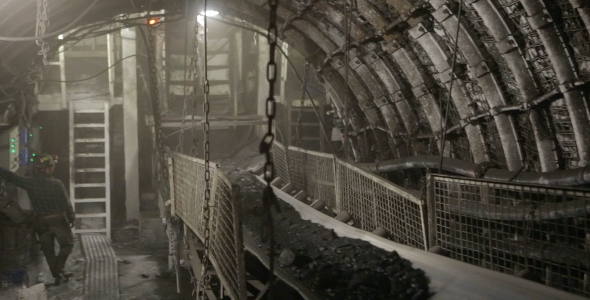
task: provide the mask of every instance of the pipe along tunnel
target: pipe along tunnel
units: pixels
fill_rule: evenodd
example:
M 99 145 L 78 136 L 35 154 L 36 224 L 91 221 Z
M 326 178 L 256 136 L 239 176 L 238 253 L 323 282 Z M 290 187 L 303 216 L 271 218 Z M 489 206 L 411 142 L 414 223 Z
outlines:
M 281 299 L 273 287 L 289 286 L 293 297 L 393 299 L 524 297 L 523 290 L 547 298 L 549 294 L 561 299 L 590 296 L 590 269 L 585 258 L 590 250 L 589 191 L 590 5 L 581 0 L 338 0 L 334 1 L 186 0 L 82 0 L 4 0 L 0 5 L 0 167 L 23 177 L 39 177 L 38 161 L 43 154 L 57 155 L 52 177 L 62 182 L 68 201 L 58 204 L 76 211 L 73 222 L 74 250 L 65 267 L 76 270 L 71 284 L 88 297 L 145 297 L 149 289 L 133 289 L 155 278 L 138 283 L 134 277 L 105 276 L 114 296 L 92 295 L 94 269 L 103 266 L 98 262 L 144 249 L 162 260 L 158 275 L 171 274 L 173 279 L 155 284 L 163 300 L 178 291 L 185 296 L 195 289 L 210 299 Z M 36 242 L 39 237 L 34 216 L 48 214 L 29 188 L 3 176 L 0 200 L 0 294 L 13 292 L 24 283 L 21 293 L 42 292 L 38 283 L 43 280 L 49 297 L 83 297 L 63 294 L 65 287 L 50 288 L 60 274 L 31 275 L 48 266 Z M 97 247 L 113 247 L 115 255 L 97 256 L 83 247 L 98 233 Z M 109 261 L 110 274 L 148 271 Z M 479 291 L 447 281 L 470 273 Z M 263 173 L 273 185 L 261 186 L 251 175 Z M 73 256 L 85 254 L 84 268 L 72 266 Z M 276 267 L 278 285 L 263 270 Z M 510 275 L 529 279 L 509 285 Z M 329 284 L 321 277 L 339 275 Z M 503 282 L 495 287 L 479 281 Z M 438 261 L 432 268 L 420 261 Z

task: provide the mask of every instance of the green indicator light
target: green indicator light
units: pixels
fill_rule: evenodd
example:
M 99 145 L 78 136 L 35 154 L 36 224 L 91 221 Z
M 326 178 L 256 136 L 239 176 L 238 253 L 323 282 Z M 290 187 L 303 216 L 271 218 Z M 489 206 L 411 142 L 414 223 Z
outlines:
M 29 137 L 32 137 L 33 135 L 34 134 L 29 134 Z
M 11 153 L 15 153 L 16 151 L 17 150 L 13 149 L 12 148 Z
M 11 144 L 11 147 L 14 148 L 16 146 L 13 144 Z
M 34 153 L 31 155 L 34 157 L 37 155 Z
M 35 160 L 32 158 L 29 160 L 32 162 Z
M 15 139 L 13 138 L 12 137 L 11 142 L 15 142 Z
M 43 129 L 43 127 L 41 126 L 39 126 L 39 129 Z

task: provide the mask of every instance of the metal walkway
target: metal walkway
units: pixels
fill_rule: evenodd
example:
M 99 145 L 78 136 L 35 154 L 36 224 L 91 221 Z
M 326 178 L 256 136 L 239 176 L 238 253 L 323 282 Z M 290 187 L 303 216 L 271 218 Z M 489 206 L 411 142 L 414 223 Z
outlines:
M 86 260 L 85 277 L 85 285 L 84 283 L 85 294 L 84 299 L 89 300 L 116 300 L 120 299 L 117 258 L 107 236 L 102 234 L 82 234 L 81 237 L 84 255 Z

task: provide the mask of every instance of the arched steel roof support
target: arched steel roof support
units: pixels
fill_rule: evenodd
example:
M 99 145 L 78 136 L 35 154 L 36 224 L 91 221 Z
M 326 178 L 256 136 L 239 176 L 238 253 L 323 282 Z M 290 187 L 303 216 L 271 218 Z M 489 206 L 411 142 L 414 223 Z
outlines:
M 507 64 L 515 79 L 517 85 L 521 92 L 523 102 L 528 103 L 541 93 L 536 86 L 528 65 L 510 28 L 506 23 L 497 7 L 489 0 L 468 0 L 477 12 L 485 25 L 496 41 L 496 45 L 502 56 L 506 60 Z M 529 121 L 533 129 L 541 167 L 544 172 L 555 170 L 557 169 L 557 163 L 555 149 L 555 143 L 545 125 L 543 127 L 540 113 L 533 109 L 529 113 Z
M 486 62 L 488 58 L 486 53 L 483 54 L 471 33 L 466 29 L 464 23 L 458 24 L 458 18 L 443 1 L 435 0 L 431 0 L 430 3 L 437 10 L 432 13 L 435 20 L 444 27 L 453 40 L 457 33 L 457 29 L 459 26 L 459 39 L 458 48 L 462 53 L 467 63 L 471 73 L 476 79 L 484 94 L 490 109 L 494 109 L 507 104 L 498 82 L 490 70 Z M 495 114 L 493 118 L 499 134 L 507 165 L 509 170 L 518 170 L 523 164 L 522 152 L 517 139 L 517 135 L 514 123 L 511 117 L 505 114 Z
M 578 165 L 583 166 L 587 165 L 590 159 L 590 131 L 588 113 L 584 98 L 581 91 L 574 84 L 577 79 L 577 77 L 562 39 L 545 6 L 541 0 L 519 0 L 527 13 L 527 19 L 533 29 L 537 31 L 556 73 L 559 89 L 563 94 L 571 120 L 575 137 L 578 155 Z
M 450 91 L 448 91 L 452 77 L 457 75 L 453 74 L 449 63 L 449 59 L 434 36 L 434 33 L 427 30 L 423 24 L 420 24 L 409 30 L 410 35 L 426 52 L 438 72 L 439 79 L 444 86 L 451 95 L 452 101 L 462 121 L 468 119 L 468 117 L 475 114 L 469 105 L 471 101 L 469 97 L 465 92 L 463 82 L 457 78 L 454 79 L 456 83 Z M 486 149 L 485 143 L 482 135 L 480 126 L 466 123 L 464 129 L 471 148 L 471 152 L 473 156 L 474 162 L 479 163 L 484 162 L 489 160 Z

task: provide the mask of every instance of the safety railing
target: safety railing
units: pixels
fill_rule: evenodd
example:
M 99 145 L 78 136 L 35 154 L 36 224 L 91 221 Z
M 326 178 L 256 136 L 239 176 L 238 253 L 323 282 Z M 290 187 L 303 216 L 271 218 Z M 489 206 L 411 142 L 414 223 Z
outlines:
M 243 238 L 241 224 L 239 204 L 232 193 L 231 183 L 215 165 L 210 164 L 212 183 L 211 187 L 210 244 L 210 260 L 225 290 L 232 299 L 246 299 L 246 288 Z M 170 153 L 169 158 L 170 170 L 171 213 L 177 216 L 196 234 L 199 239 L 204 240 L 204 197 L 205 185 L 204 174 L 205 164 L 203 160 L 177 153 Z
M 430 246 L 438 246 L 446 250 L 452 258 L 490 269 L 530 279 L 574 293 L 586 296 L 590 296 L 590 223 L 588 217 L 590 213 L 590 190 L 540 186 L 472 179 L 439 175 L 431 175 L 429 179 L 428 213 Z
M 344 211 L 350 214 L 354 220 L 364 230 L 373 231 L 377 228 L 383 228 L 388 234 L 388 238 L 396 242 L 422 249 L 427 249 L 425 214 L 425 207 L 423 201 L 417 196 L 412 194 L 406 190 L 391 183 L 374 174 L 369 173 L 339 159 L 332 155 L 293 147 L 286 148 L 276 141 L 273 150 L 278 175 L 284 181 L 290 183 L 299 190 L 304 190 L 312 200 L 322 200 L 332 211 L 339 213 Z M 281 174 L 288 174 L 289 178 L 283 178 Z M 287 156 L 288 160 L 276 159 Z

